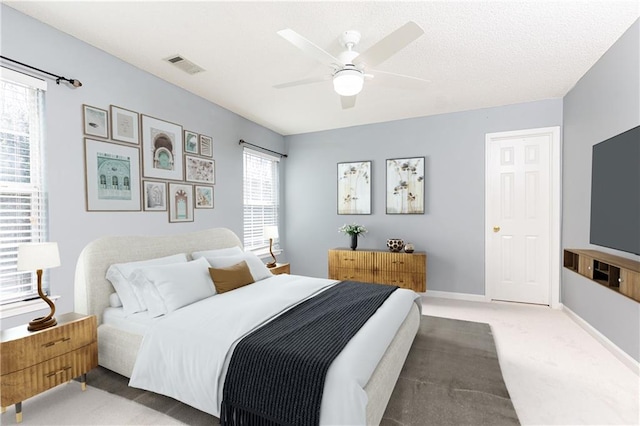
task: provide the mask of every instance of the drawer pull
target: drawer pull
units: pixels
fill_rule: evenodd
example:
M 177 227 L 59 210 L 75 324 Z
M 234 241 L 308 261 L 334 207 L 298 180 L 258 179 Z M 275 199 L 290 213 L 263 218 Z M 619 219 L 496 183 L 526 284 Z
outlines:
M 64 337 L 60 339 L 54 341 L 48 342 L 42 345 L 44 347 L 50 347 L 70 340 L 72 339 L 68 337 Z
M 60 374 L 62 374 L 71 369 L 73 367 L 69 366 L 66 366 L 68 367 L 63 367 L 63 368 L 57 371 L 46 374 L 45 375 L 46 378 L 50 378 Z

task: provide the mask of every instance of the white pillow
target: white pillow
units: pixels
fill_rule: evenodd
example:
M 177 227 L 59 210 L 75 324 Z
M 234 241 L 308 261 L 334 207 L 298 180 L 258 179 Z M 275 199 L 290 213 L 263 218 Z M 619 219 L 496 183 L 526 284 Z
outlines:
M 122 303 L 117 293 L 111 293 L 109 297 L 109 303 L 111 307 L 116 308 L 122 307 Z
M 242 254 L 243 250 L 237 246 L 232 247 L 220 249 L 203 251 L 193 252 L 191 255 L 194 260 L 203 257 L 215 257 L 237 255 Z
M 185 253 L 165 257 L 134 262 L 115 264 L 111 265 L 107 271 L 106 278 L 111 282 L 119 297 L 122 303 L 123 309 L 126 315 L 147 310 L 142 294 L 137 294 L 136 290 L 130 281 L 130 277 L 135 270 L 145 266 L 170 264 L 179 263 L 185 263 L 188 261 Z
M 273 276 L 273 275 L 262 261 L 252 252 L 242 252 L 242 254 L 230 256 L 210 257 L 206 257 L 206 259 L 213 268 L 225 268 L 236 264 L 242 261 L 246 261 L 254 280 L 257 281 Z
M 211 296 L 215 295 L 215 288 L 208 271 L 209 265 L 206 259 L 202 258 L 186 263 L 173 264 L 158 266 L 150 266 L 136 270 L 133 277 L 134 286 L 139 287 L 142 291 L 148 306 L 150 315 L 154 317 L 160 315 L 162 310 L 159 306 L 154 290 L 156 290 L 166 309 L 166 313 L 170 313 L 182 307 Z

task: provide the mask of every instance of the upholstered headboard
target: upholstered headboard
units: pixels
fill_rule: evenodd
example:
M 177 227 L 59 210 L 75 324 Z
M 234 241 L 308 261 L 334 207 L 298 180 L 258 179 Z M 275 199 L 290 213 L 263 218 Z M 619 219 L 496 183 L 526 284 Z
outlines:
M 84 248 L 79 257 L 76 267 L 74 288 L 75 292 L 75 311 L 80 313 L 96 315 L 98 324 L 102 323 L 103 310 L 109 306 L 109 295 L 115 291 L 112 285 L 105 277 L 107 270 L 111 264 L 151 259 L 181 253 L 190 254 L 195 251 L 209 250 L 237 246 L 242 247 L 242 243 L 235 233 L 225 228 L 214 228 L 191 233 L 162 236 L 110 236 L 101 238 L 90 243 Z

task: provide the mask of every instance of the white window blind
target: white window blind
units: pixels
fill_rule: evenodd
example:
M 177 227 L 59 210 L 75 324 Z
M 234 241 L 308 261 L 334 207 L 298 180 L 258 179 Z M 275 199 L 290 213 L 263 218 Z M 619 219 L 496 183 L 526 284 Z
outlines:
M 0 82 L 0 207 L 0 304 L 28 299 L 37 296 L 37 283 L 34 271 L 17 271 L 17 247 L 22 243 L 46 241 L 46 209 L 43 185 L 42 140 L 44 89 L 42 81 L 21 74 L 16 78 L 12 78 L 12 74 L 20 74 L 2 68 Z M 48 282 L 45 275 L 43 282 L 46 291 Z
M 258 152 L 244 147 L 243 159 L 244 165 L 244 243 L 245 249 L 257 251 L 269 247 L 269 240 L 264 237 L 264 226 L 277 226 L 279 217 L 279 178 L 278 174 L 279 158 Z

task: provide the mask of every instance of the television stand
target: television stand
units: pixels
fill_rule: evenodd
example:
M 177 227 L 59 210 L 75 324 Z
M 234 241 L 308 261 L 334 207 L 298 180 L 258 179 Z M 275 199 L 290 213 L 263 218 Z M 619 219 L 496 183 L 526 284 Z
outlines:
M 579 249 L 564 249 L 564 267 L 569 269 L 608 288 L 634 300 L 640 303 L 640 262 L 595 250 Z

